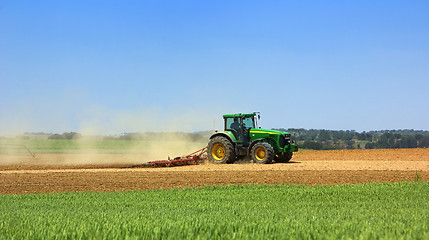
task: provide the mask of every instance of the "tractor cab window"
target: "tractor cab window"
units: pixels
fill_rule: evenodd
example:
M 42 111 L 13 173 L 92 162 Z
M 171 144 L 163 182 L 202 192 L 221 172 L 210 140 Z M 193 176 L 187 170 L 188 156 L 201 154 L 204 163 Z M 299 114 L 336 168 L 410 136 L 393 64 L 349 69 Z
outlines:
M 241 118 L 226 118 L 225 127 L 226 130 L 230 130 L 232 129 L 237 131 L 241 128 L 240 119 Z
M 246 128 L 255 128 L 254 118 L 252 117 L 247 117 L 243 119 L 243 127 Z
M 225 130 L 227 130 L 232 131 L 235 137 L 239 140 L 241 140 L 242 130 L 242 119 L 238 117 L 233 117 L 235 118 L 226 118 L 225 121 Z

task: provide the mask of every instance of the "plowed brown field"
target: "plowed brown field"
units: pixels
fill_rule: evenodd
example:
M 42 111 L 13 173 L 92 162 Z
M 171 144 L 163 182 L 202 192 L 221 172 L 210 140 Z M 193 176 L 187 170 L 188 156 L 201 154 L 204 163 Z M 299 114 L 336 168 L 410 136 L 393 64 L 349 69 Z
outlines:
M 305 184 L 309 185 L 322 184 L 346 184 L 376 182 L 416 181 L 429 181 L 429 149 L 392 149 L 388 150 L 347 150 L 325 151 L 307 151 L 297 152 L 290 163 L 280 163 L 264 165 L 247 163 L 218 165 L 219 164 L 204 164 L 188 166 L 165 168 L 119 168 L 137 162 L 141 156 L 113 154 L 108 155 L 58 154 L 39 154 L 36 159 L 24 155 L 20 156 L 0 155 L 0 193 L 4 194 L 27 193 L 85 191 L 119 191 L 185 187 L 196 187 L 208 185 L 235 184 Z

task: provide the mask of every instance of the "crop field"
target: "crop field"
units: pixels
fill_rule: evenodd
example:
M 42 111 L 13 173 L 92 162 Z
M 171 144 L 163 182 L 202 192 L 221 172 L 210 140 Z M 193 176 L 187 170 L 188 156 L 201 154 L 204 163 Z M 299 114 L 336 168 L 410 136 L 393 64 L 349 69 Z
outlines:
M 37 151 L 35 158 L 24 152 L 9 152 L 0 154 L 0 239 L 68 238 L 133 239 L 282 239 L 286 238 L 299 239 L 399 239 L 429 239 L 429 149 L 303 151 L 296 153 L 290 163 L 261 164 L 241 163 L 220 165 L 207 163 L 196 165 L 166 168 L 124 168 L 136 163 L 145 162 L 148 156 L 143 152 L 120 152 L 98 151 L 81 153 L 64 151 L 61 146 L 55 151 Z
M 163 190 L 102 193 L 68 193 L 46 194 L 0 195 L 0 239 L 76 239 L 226 239 L 392 239 L 429 239 L 429 182 L 402 182 L 395 183 L 319 186 L 285 185 L 239 185 Z

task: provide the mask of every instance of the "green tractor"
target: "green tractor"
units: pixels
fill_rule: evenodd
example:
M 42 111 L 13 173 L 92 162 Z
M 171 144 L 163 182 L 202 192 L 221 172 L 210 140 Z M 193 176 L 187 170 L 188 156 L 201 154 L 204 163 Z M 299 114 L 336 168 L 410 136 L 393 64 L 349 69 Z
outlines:
M 235 160 L 249 156 L 254 163 L 272 163 L 273 161 L 282 163 L 287 162 L 292 158 L 293 152 L 298 151 L 298 146 L 291 139 L 290 133 L 281 131 L 262 129 L 258 128 L 257 122 L 260 118 L 259 113 L 236 114 L 229 114 L 223 115 L 224 121 L 224 131 L 220 132 L 215 132 L 210 138 L 207 148 L 207 154 L 210 161 L 217 163 L 233 163 Z

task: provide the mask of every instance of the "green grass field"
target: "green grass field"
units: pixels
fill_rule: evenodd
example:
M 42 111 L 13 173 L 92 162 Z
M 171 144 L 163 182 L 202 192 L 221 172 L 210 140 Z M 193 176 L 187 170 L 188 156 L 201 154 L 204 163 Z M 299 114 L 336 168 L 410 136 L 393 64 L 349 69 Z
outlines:
M 27 149 L 21 145 L 25 145 L 31 152 L 36 154 L 49 153 L 95 153 L 112 154 L 135 153 L 139 153 L 144 154 L 152 151 L 153 148 L 160 149 L 163 145 L 166 148 L 183 148 L 187 151 L 197 150 L 206 146 L 207 142 L 199 141 L 181 141 L 169 140 L 165 141 L 131 140 L 108 140 L 98 139 L 76 140 L 64 140 L 42 139 L 0 139 L 0 154 L 28 154 Z
M 304 186 L 278 185 L 274 186 L 256 185 L 234 186 L 216 186 L 203 188 L 103 193 L 79 193 L 0 195 L 0 239 L 429 239 L 429 182 L 402 182 L 398 183 L 323 186 Z

